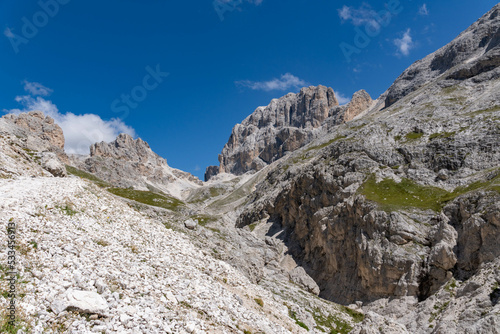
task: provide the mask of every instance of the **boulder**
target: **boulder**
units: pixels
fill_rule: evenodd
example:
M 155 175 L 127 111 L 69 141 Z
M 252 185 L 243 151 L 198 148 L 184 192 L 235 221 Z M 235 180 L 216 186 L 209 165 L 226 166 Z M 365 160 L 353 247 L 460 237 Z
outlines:
M 192 220 L 194 219 L 189 219 L 184 222 L 184 226 L 188 229 L 193 230 L 195 229 L 197 225 L 196 221 Z
M 70 289 L 68 289 L 65 294 L 61 298 L 54 300 L 51 304 L 51 309 L 55 314 L 59 314 L 66 310 L 74 310 L 78 312 L 83 313 L 95 314 L 104 315 L 109 306 L 106 301 L 102 296 L 95 292 L 89 291 L 81 291 Z
M 44 152 L 40 155 L 42 156 L 41 161 L 41 166 L 50 173 L 54 176 L 59 177 L 63 177 L 67 176 L 67 172 L 64 164 L 62 164 L 55 153 L 49 152 Z

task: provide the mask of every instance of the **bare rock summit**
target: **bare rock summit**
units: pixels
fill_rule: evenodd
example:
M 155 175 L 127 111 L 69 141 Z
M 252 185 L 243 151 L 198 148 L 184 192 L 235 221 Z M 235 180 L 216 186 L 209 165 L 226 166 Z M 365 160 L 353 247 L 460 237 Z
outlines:
M 371 97 L 364 91 L 359 91 L 354 94 L 351 102 L 344 106 L 340 106 L 333 89 L 320 85 L 302 88 L 298 94 L 290 93 L 278 99 L 273 99 L 267 107 L 259 107 L 241 123 L 234 127 L 227 143 L 219 156 L 220 166 L 208 166 L 205 176 L 206 181 L 219 173 L 228 173 L 240 175 L 250 171 L 259 171 L 267 165 L 304 146 L 313 140 L 326 134 L 331 126 L 351 120 L 372 105 Z
M 91 173 L 115 186 L 125 188 L 133 188 L 139 190 L 147 190 L 160 191 L 181 198 L 184 191 L 198 186 L 202 183 L 199 179 L 188 173 L 170 167 L 165 159 L 153 152 L 148 143 L 139 138 L 134 140 L 130 135 L 121 133 L 112 143 L 101 142 L 93 144 L 90 148 L 90 156 L 84 158 L 72 156 L 72 163 L 77 167 Z

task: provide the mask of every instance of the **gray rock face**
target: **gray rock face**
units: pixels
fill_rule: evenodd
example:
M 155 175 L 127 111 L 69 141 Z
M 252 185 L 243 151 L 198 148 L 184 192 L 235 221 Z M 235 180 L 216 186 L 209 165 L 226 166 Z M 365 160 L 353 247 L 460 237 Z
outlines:
M 62 130 L 57 124 L 55 124 L 53 119 L 39 111 L 34 111 L 27 113 L 22 113 L 18 115 L 10 114 L 0 118 L 0 176 L 5 177 L 11 177 L 17 175 L 28 175 L 32 176 L 43 175 L 47 171 L 58 176 L 65 176 L 65 171 L 64 164 L 68 162 L 68 158 L 64 151 L 64 138 Z
M 307 144 L 312 140 L 325 134 L 331 126 L 351 120 L 370 106 L 372 101 L 369 95 L 364 91 L 355 93 L 351 102 L 346 106 L 340 106 L 335 96 L 333 89 L 322 86 L 312 87 L 302 88 L 298 94 L 291 93 L 278 99 L 273 99 L 268 106 L 258 108 L 240 124 L 234 127 L 228 142 L 219 156 L 220 166 L 218 170 L 213 165 L 208 168 L 206 174 L 206 180 L 218 173 L 230 173 L 239 175 L 252 170 L 257 171 L 275 161 Z
M 320 291 L 319 287 L 318 286 L 314 280 L 310 277 L 302 267 L 295 267 L 289 274 L 292 281 L 302 287 L 306 290 L 316 295 L 319 295 Z
M 152 151 L 148 144 L 140 138 L 135 140 L 130 136 L 126 134 L 120 134 L 114 142 L 108 143 L 102 142 L 94 144 L 90 147 L 90 156 L 86 158 L 78 157 L 72 157 L 72 164 L 81 169 L 94 174 L 100 178 L 116 186 L 126 188 L 131 187 L 141 190 L 159 190 L 177 197 L 182 198 L 184 190 L 196 187 L 202 183 L 199 179 L 188 173 L 169 167 L 167 161 Z
M 242 174 L 250 170 L 259 170 L 268 164 L 282 157 L 288 152 L 296 150 L 312 139 L 312 129 L 320 127 L 324 120 L 329 117 L 331 108 L 339 104 L 332 89 L 323 86 L 303 88 L 298 94 L 289 94 L 279 99 L 275 99 L 266 107 L 259 107 L 241 123 L 234 127 L 228 142 L 225 146 L 220 157 L 220 172 L 227 172 L 235 174 Z
M 431 333 L 498 332 L 498 300 L 496 296 L 500 232 L 500 126 L 500 98 L 498 36 L 500 4 L 488 13 L 449 45 L 410 67 L 375 104 L 360 93 L 356 102 L 369 107 L 352 118 L 347 116 L 349 107 L 337 109 L 325 123 L 330 133 L 324 138 L 315 140 L 306 148 L 300 148 L 258 173 L 260 179 L 236 222 L 237 227 L 251 226 L 257 230 L 264 226 L 270 226 L 267 235 L 278 236 L 285 244 L 290 255 L 315 281 L 320 289 L 320 296 L 344 304 L 362 301 L 364 310 L 371 312 L 364 323 L 356 328 L 356 333 L 369 333 L 372 326 L 388 332 Z M 340 115 L 352 121 L 345 124 L 339 121 Z
M 40 111 L 34 111 L 27 113 L 22 113 L 16 116 L 17 115 L 10 114 L 3 117 L 31 135 L 30 136 L 28 145 L 31 144 L 35 146 L 37 150 L 49 149 L 63 151 L 65 142 L 62 129 L 57 125 L 51 117 L 45 115 Z M 35 138 L 39 139 L 40 141 L 36 142 Z
M 2 117 L 5 123 L 0 128 L 0 129 L 7 133 L 15 134 L 16 136 L 24 138 L 24 145 L 26 149 L 39 152 L 48 151 L 55 152 L 61 161 L 67 162 L 67 157 L 64 151 L 64 144 L 65 142 L 63 132 L 59 125 L 55 124 L 52 118 L 44 115 L 41 111 L 32 111 L 28 113 L 22 113 L 18 115 L 10 114 Z
M 347 105 L 345 109 L 337 117 L 338 123 L 347 122 L 351 121 L 357 116 L 368 109 L 372 105 L 373 101 L 368 93 L 364 90 L 360 90 L 354 94 L 351 100 Z
M 219 166 L 208 166 L 205 173 L 204 178 L 205 181 L 209 181 L 211 178 L 219 173 Z
M 385 94 L 385 106 L 388 107 L 430 81 L 435 79 L 448 71 L 446 78 L 458 80 L 462 80 L 474 77 L 476 81 L 493 80 L 500 77 L 500 72 L 497 68 L 500 64 L 500 3 L 456 38 L 452 42 L 421 60 L 417 61 L 400 75 Z

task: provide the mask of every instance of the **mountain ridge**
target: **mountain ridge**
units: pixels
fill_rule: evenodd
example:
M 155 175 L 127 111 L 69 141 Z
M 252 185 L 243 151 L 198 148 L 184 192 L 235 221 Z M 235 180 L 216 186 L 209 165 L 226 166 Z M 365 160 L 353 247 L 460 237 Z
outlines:
M 11 220 L 19 223 L 20 260 L 24 268 L 19 275 L 28 286 L 19 307 L 27 314 L 23 320 L 35 333 L 65 331 L 155 332 L 180 333 L 314 333 L 333 332 L 370 333 L 497 333 L 500 326 L 500 166 L 500 58 L 498 36 L 500 3 L 452 42 L 412 65 L 375 101 L 364 91 L 355 92 L 350 103 L 340 107 L 331 87 L 307 87 L 260 107 L 235 128 L 220 157 L 221 164 L 207 169 L 208 183 L 172 168 L 142 140 L 121 134 L 114 142 L 92 144 L 90 156 L 68 158 L 70 175 L 58 172 L 65 158 L 56 154 L 63 144 L 60 129 L 40 112 L 0 118 L 0 213 L 0 221 L 5 225 Z M 94 307 L 92 312 L 74 301 L 76 290 Z M 0 239 L 6 242 L 8 233 L 2 228 Z M 440 64 L 433 72 L 426 64 Z M 134 271 L 123 265 L 134 263 Z

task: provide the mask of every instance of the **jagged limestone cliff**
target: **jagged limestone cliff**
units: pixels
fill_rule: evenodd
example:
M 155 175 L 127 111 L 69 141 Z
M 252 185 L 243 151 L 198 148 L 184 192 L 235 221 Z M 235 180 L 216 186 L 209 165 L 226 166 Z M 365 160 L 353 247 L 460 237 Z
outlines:
M 73 165 L 83 170 L 94 174 L 100 178 L 118 187 L 128 188 L 129 187 L 140 190 L 144 190 L 161 191 L 179 198 L 183 197 L 185 191 L 200 185 L 201 181 L 192 175 L 188 173 L 170 167 L 165 159 L 154 153 L 146 142 L 139 138 L 135 140 L 129 135 L 125 134 L 120 134 L 115 141 L 108 143 L 102 142 L 91 145 L 90 150 L 90 156 L 72 156 Z
M 240 175 L 250 171 L 256 171 L 260 170 L 269 164 L 302 147 L 313 140 L 326 134 L 331 127 L 351 120 L 370 106 L 372 101 L 369 95 L 364 91 L 360 91 L 354 94 L 350 103 L 340 107 L 332 89 L 320 85 L 302 88 L 298 94 L 290 93 L 278 99 L 273 99 L 268 106 L 258 108 L 240 124 L 234 127 L 228 142 L 219 156 L 220 167 L 212 166 L 208 167 L 205 176 L 206 181 L 219 173 L 228 173 Z
M 434 327 L 451 332 L 493 332 L 500 324 L 499 309 L 494 298 L 488 298 L 487 290 L 493 294 L 499 281 L 500 231 L 500 57 L 498 41 L 500 23 L 499 4 L 476 23 L 448 45 L 411 66 L 361 117 L 346 124 L 330 127 L 328 138 L 317 140 L 272 164 L 260 172 L 264 175 L 237 220 L 237 227 L 251 226 L 263 235 L 274 236 L 282 240 L 294 258 L 319 285 L 322 297 L 345 304 L 357 301 L 365 303 L 367 309 L 383 315 L 404 318 L 405 312 L 413 312 L 414 319 L 397 321 L 407 332 L 432 332 Z M 460 298 L 473 298 L 476 304 L 463 307 L 455 296 L 455 287 L 460 289 Z M 435 295 L 447 286 L 451 294 L 439 306 Z M 390 310 L 376 310 L 372 305 L 394 298 Z M 483 289 L 464 288 L 469 280 L 477 279 L 487 286 Z M 381 324 L 389 318 L 375 316 L 364 325 Z M 427 64 L 441 64 L 435 71 Z M 497 274 L 487 275 L 486 266 Z M 368 329 L 361 324 L 360 333 Z M 431 307 L 441 310 L 436 313 Z
M 39 113 L 12 119 L 0 118 L 0 224 L 15 221 L 19 227 L 20 280 L 23 296 L 18 306 L 23 311 L 20 326 L 32 333 L 78 332 L 211 333 L 347 333 L 497 333 L 500 326 L 500 95 L 498 38 L 500 4 L 448 45 L 411 66 L 380 98 L 373 102 L 366 92 L 358 91 L 347 106 L 339 106 L 331 89 L 322 86 L 305 88 L 298 94 L 289 94 L 256 111 L 236 127 L 221 156 L 221 166 L 209 168 L 210 181 L 202 183 L 183 172 L 173 170 L 142 141 L 121 134 L 115 142 L 93 144 L 90 157 L 72 157 L 70 162 L 92 174 L 69 168 L 78 177 L 52 178 L 37 162 L 39 154 L 55 152 L 63 146 L 56 125 Z M 5 227 L 0 237 L 5 243 L 7 236 Z

